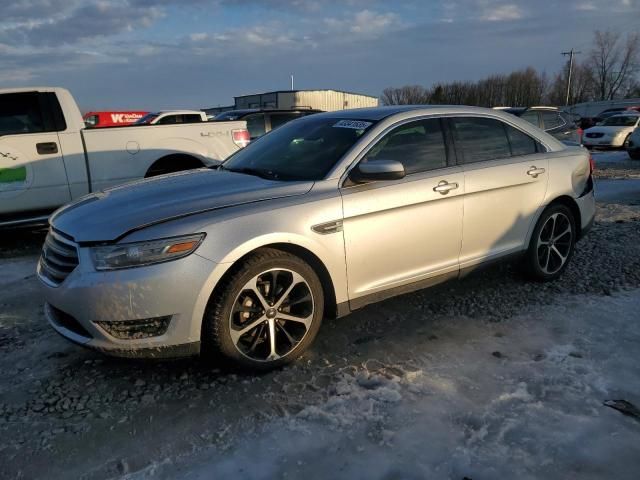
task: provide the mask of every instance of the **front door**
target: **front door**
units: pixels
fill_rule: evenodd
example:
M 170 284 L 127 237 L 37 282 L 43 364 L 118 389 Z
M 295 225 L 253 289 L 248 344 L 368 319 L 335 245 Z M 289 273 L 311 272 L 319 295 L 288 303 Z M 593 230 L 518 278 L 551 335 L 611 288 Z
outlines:
M 394 128 L 370 149 L 361 161 L 373 159 L 398 161 L 404 164 L 406 175 L 405 179 L 350 185 L 342 188 L 344 220 L 343 225 L 350 301 L 397 287 L 402 287 L 434 277 L 457 274 L 462 228 L 464 180 L 462 169 L 449 164 L 441 120 L 436 118 L 409 122 Z
M 44 94 L 36 92 L 20 92 L 0 95 L 0 213 L 7 214 L 16 211 L 26 212 L 31 211 L 49 210 L 70 201 L 70 193 L 56 126 L 48 113 Z

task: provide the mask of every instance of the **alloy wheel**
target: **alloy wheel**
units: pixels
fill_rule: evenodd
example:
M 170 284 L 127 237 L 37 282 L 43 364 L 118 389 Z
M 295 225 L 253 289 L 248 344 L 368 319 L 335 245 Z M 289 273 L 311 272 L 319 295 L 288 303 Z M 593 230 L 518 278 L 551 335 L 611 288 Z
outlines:
M 244 285 L 237 296 L 232 307 L 229 320 L 231 339 L 237 350 L 251 360 L 267 362 L 275 361 L 291 353 L 309 332 L 314 315 L 314 299 L 308 283 L 300 274 L 288 269 L 270 269 L 255 276 Z
M 569 218 L 565 214 L 557 212 L 553 214 L 548 218 L 540 231 L 537 242 L 537 254 L 538 264 L 541 270 L 546 274 L 551 275 L 559 271 L 566 263 L 571 251 L 573 240 L 573 226 Z

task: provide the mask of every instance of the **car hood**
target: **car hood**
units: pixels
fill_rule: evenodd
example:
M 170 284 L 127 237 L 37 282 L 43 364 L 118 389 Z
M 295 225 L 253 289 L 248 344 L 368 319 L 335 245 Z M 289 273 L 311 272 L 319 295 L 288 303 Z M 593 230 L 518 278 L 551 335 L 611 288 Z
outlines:
M 630 127 L 620 126 L 596 126 L 588 129 L 583 132 L 586 133 L 597 133 L 614 134 L 628 130 L 628 131 L 632 131 L 635 127 L 631 126 Z
M 271 199 L 306 194 L 311 188 L 314 182 L 279 182 L 239 173 L 205 169 L 198 169 L 139 181 L 116 187 L 97 193 L 88 195 L 56 211 L 50 219 L 50 224 L 57 230 L 79 242 L 105 242 L 117 240 L 129 232 L 170 220 L 221 208 Z

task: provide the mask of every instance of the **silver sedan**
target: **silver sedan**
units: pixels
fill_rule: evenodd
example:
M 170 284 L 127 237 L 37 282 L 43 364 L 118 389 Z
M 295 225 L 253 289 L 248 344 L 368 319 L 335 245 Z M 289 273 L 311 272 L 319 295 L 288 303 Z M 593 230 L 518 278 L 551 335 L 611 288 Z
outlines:
M 342 316 L 372 302 L 453 279 L 496 259 L 520 256 L 523 269 L 535 280 L 545 281 L 558 279 L 570 260 L 575 244 L 591 226 L 595 210 L 590 158 L 586 149 L 566 146 L 525 121 L 502 112 L 470 107 L 414 107 L 410 106 L 341 111 L 308 116 L 277 129 L 232 156 L 219 169 L 201 169 L 154 178 L 92 194 L 57 211 L 50 220 L 50 229 L 37 270 L 46 297 L 45 314 L 53 328 L 71 341 L 115 355 L 163 357 L 212 352 L 251 369 L 269 369 L 294 360 L 311 345 L 325 316 Z

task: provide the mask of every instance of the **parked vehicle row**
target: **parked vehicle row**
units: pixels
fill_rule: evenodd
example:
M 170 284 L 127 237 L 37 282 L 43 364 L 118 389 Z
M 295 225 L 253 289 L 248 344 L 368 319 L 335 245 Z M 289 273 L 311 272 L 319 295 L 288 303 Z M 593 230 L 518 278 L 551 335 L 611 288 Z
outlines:
M 49 214 L 62 205 L 85 194 L 130 181 L 176 171 L 216 165 L 250 141 L 245 121 L 186 124 L 117 127 L 104 129 L 87 129 L 74 99 L 67 90 L 59 88 L 0 89 L 0 227 L 45 222 Z
M 561 141 L 568 142 L 580 143 L 582 132 L 571 115 L 561 111 L 557 107 L 536 106 L 532 107 L 500 108 L 502 110 L 517 116 L 546 132 Z
M 167 125 L 189 123 L 194 123 L 207 122 L 208 118 L 205 112 L 197 110 L 172 110 L 170 111 L 152 112 L 137 120 L 133 125 Z
M 131 125 L 149 113 L 145 111 L 102 111 L 96 112 L 92 111 L 86 113 L 83 117 L 86 128 L 100 128 Z
M 235 121 L 242 120 L 247 122 L 247 128 L 250 133 L 251 140 L 254 140 L 274 129 L 279 127 L 290 121 L 294 120 L 298 118 L 320 112 L 319 110 L 309 109 L 291 109 L 287 110 L 267 109 L 243 109 L 241 110 L 232 110 L 220 113 L 213 118 L 213 121 Z
M 262 137 L 224 162 L 218 169 L 202 169 L 163 176 L 89 195 L 57 211 L 50 220 L 51 227 L 37 268 L 46 300 L 45 315 L 54 329 L 73 342 L 120 356 L 175 356 L 199 353 L 215 353 L 251 369 L 269 369 L 294 360 L 312 344 L 324 316 L 341 316 L 370 303 L 461 276 L 488 262 L 518 255 L 530 277 L 542 281 L 557 279 L 571 260 L 575 243 L 592 225 L 595 208 L 590 156 L 584 148 L 567 146 L 518 117 L 494 110 L 468 107 L 395 107 L 319 113 L 295 120 Z
M 583 144 L 588 148 L 627 148 L 632 133 L 638 126 L 640 122 L 640 113 L 632 112 L 634 113 L 625 113 L 612 115 L 606 119 L 599 125 L 586 129 L 583 135 Z

